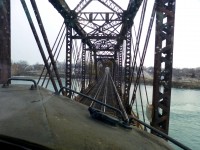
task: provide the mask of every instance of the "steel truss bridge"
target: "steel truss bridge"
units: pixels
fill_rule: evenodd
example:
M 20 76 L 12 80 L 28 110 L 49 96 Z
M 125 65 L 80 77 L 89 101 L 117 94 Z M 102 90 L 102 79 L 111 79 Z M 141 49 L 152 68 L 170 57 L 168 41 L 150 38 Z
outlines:
M 121 8 L 117 1 L 111 0 L 96 0 L 101 4 L 109 11 L 103 12 L 87 12 L 83 11 L 95 0 L 81 0 L 73 10 L 68 6 L 67 1 L 61 0 L 48 0 L 58 13 L 63 17 L 64 21 L 53 46 L 51 47 L 35 0 L 30 0 L 46 47 L 43 47 L 40 40 L 34 23 L 30 14 L 25 0 L 21 0 L 21 2 L 36 41 L 44 63 L 44 68 L 38 81 L 38 84 L 44 87 L 50 81 L 55 91 L 58 92 L 60 88 L 65 87 L 88 95 L 105 103 L 122 110 L 129 118 L 133 115 L 145 121 L 145 117 L 136 112 L 133 112 L 133 107 L 140 103 L 137 99 L 142 99 L 140 83 L 145 85 L 143 66 L 153 25 L 155 24 L 155 47 L 154 60 L 153 93 L 152 102 L 153 107 L 152 120 L 149 124 L 168 135 L 169 123 L 172 73 L 173 47 L 175 8 L 175 0 L 155 0 L 150 18 L 145 17 L 146 14 L 147 0 L 130 0 L 125 10 Z M 4 84 L 11 74 L 10 21 L 10 0 L 0 0 L 0 14 L 4 17 L 0 17 L 0 48 L 0 82 Z M 62 91 L 62 94 L 89 106 L 112 115 L 118 116 L 113 111 L 108 109 L 103 106 L 93 102 L 92 103 L 85 98 L 78 96 L 68 89 Z M 65 47 L 66 58 L 64 83 L 61 79 L 56 62 L 59 56 L 62 47 Z M 147 30 L 142 32 L 144 20 L 149 19 L 149 25 Z M 146 40 L 142 46 L 140 40 L 144 32 Z M 138 12 L 140 16 L 139 22 L 134 21 Z M 135 23 L 139 25 L 137 31 L 133 32 Z M 143 102 L 141 101 L 141 109 L 144 114 Z M 46 50 L 48 55 L 44 54 Z M 136 94 L 139 90 L 139 96 Z

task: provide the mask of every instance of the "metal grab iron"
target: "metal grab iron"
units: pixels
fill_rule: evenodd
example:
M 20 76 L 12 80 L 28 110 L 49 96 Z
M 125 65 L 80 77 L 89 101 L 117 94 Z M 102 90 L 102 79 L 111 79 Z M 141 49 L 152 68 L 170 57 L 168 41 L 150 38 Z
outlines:
M 22 78 L 9 78 L 5 84 L 3 84 L 2 88 L 5 88 L 9 86 L 11 80 L 24 81 L 29 81 L 34 83 L 34 85 L 32 85 L 30 89 L 33 90 L 37 89 L 37 85 L 36 81 L 32 79 Z

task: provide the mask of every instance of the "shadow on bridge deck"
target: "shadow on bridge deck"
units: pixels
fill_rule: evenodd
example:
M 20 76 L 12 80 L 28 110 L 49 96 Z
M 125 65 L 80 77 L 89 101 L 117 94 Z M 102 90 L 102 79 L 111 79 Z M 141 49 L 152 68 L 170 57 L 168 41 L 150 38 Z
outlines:
M 46 146 L 53 149 L 110 149 L 151 149 L 155 150 L 166 149 L 171 149 L 171 147 L 163 140 L 159 138 L 135 128 L 131 130 L 126 129 L 117 126 L 115 127 L 93 119 L 91 118 L 86 106 L 62 96 L 56 96 L 49 91 L 39 87 L 37 90 L 29 90 L 29 87 L 24 85 L 10 85 L 10 88 L 0 88 L 0 134 L 22 139 Z

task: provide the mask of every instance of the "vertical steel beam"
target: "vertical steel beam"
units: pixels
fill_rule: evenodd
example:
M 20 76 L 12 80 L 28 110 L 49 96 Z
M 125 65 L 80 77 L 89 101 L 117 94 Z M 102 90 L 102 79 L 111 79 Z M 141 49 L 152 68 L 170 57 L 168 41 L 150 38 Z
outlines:
M 11 30 L 10 25 L 10 0 L 0 0 L 0 84 L 6 83 L 7 79 L 10 78 L 11 74 L 11 54 L 10 37 L 10 28 Z
M 115 83 L 116 89 L 118 86 L 119 72 L 119 64 L 118 66 L 119 62 L 118 64 L 119 60 L 118 62 L 119 59 L 118 54 L 119 56 L 119 52 L 115 52 L 115 58 L 113 62 L 115 67 L 114 72 L 114 78 L 113 78 Z
M 90 51 L 90 64 L 89 77 L 89 85 L 91 85 L 93 79 L 92 75 L 93 77 L 93 65 L 92 61 L 93 63 L 92 58 L 92 51 Z
M 98 70 L 97 65 L 97 61 L 96 50 L 94 53 L 94 61 L 95 73 L 95 79 L 96 81 L 98 77 L 97 73 L 98 75 L 97 68 Z
M 131 114 L 131 109 L 129 103 L 129 94 L 131 82 L 130 78 L 131 76 L 130 65 L 131 67 L 131 40 L 132 36 L 131 33 L 131 29 L 129 29 L 126 35 L 126 47 L 125 62 L 125 78 L 124 76 L 125 80 L 124 93 L 124 103 L 126 110 L 128 114 Z
M 112 61 L 113 65 L 113 79 L 115 82 L 116 84 L 117 71 L 117 63 L 116 65 L 117 57 L 117 52 L 115 50 L 114 55 L 114 60 Z M 115 62 L 115 60 L 116 60 L 116 61 Z
M 122 87 L 121 89 L 122 81 L 121 83 L 122 79 L 122 51 L 123 47 L 121 44 L 119 52 L 118 55 L 119 53 L 118 58 L 119 59 L 118 62 L 119 62 L 118 66 L 119 70 L 118 68 L 118 75 L 119 73 L 118 78 L 118 86 L 117 86 L 119 94 L 122 94 Z
M 86 61 L 85 63 L 86 53 L 86 44 L 83 43 L 82 50 L 82 89 L 80 90 L 84 91 L 85 89 L 85 81 L 86 67 L 86 63 L 85 65 Z
M 169 124 L 170 111 L 171 91 L 172 69 L 173 53 L 174 31 L 175 6 L 175 0 L 156 0 L 156 29 L 155 50 L 154 71 L 153 93 L 153 106 L 154 110 L 151 125 L 156 128 L 165 133 L 168 134 Z
M 66 26 L 66 70 L 65 85 L 66 87 L 71 88 L 71 87 L 72 81 L 71 83 L 72 77 L 72 65 L 71 67 L 72 63 L 72 28 L 68 26 Z M 70 98 L 71 98 L 72 94 L 72 92 L 68 90 L 66 90 L 66 96 Z

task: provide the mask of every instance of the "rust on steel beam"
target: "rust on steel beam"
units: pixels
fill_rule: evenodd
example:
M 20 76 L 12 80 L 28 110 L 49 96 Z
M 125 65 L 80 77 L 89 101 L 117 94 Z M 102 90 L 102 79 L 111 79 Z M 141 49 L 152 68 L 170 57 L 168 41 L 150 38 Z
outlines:
M 168 134 L 169 124 L 170 110 L 171 92 L 172 70 L 173 52 L 174 34 L 174 30 L 175 8 L 175 0 L 156 0 L 156 29 L 155 50 L 154 71 L 153 92 L 153 106 L 154 110 L 151 125 L 157 129 L 167 134 Z M 150 132 L 154 133 L 153 131 Z
M 49 1 L 62 16 L 64 18 L 66 25 L 74 29 L 78 35 L 79 34 L 82 37 L 86 37 L 86 33 L 87 34 L 80 25 L 77 20 L 77 15 L 75 11 L 71 10 L 67 4 L 64 0 L 49 0 Z M 86 39 L 88 40 L 85 40 L 85 44 L 87 44 L 92 50 L 93 46 L 90 40 Z
M 11 77 L 11 54 L 10 37 L 11 37 L 10 34 L 11 29 L 10 26 L 10 0 L 0 0 L 0 84 L 6 83 L 7 79 Z

